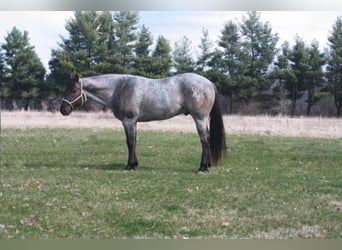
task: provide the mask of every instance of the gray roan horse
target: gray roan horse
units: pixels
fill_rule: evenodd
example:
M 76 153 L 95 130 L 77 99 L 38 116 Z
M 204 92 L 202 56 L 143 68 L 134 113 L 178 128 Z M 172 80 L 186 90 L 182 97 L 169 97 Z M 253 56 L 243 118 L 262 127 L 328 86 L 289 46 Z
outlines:
M 134 170 L 138 165 L 138 160 L 136 154 L 136 150 L 137 122 L 146 122 L 156 120 L 164 120 L 182 114 L 191 115 L 195 122 L 202 146 L 202 155 L 200 165 L 199 172 L 207 172 L 212 163 L 217 164 L 221 157 L 225 155 L 226 150 L 225 133 L 218 97 L 218 93 L 214 84 L 207 79 L 199 75 L 192 73 L 186 73 L 162 79 L 150 79 L 138 76 L 109 74 L 80 78 L 77 76 L 73 79 L 60 106 L 60 110 L 63 115 L 69 115 L 76 107 L 81 106 L 85 103 L 88 97 L 99 103 L 103 104 L 111 108 L 114 114 L 122 123 L 125 130 L 129 155 L 125 170 Z

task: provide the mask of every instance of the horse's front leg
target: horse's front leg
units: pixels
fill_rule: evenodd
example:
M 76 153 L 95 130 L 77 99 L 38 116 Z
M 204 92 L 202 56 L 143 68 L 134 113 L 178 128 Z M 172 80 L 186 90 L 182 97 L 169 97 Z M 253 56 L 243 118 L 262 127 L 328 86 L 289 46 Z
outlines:
M 136 126 L 137 128 L 136 121 L 127 120 L 129 121 L 123 121 L 123 125 L 125 130 L 127 147 L 128 147 L 128 162 L 125 168 L 125 170 L 135 170 L 138 165 L 138 162 L 136 154 L 136 145 L 137 131 Z

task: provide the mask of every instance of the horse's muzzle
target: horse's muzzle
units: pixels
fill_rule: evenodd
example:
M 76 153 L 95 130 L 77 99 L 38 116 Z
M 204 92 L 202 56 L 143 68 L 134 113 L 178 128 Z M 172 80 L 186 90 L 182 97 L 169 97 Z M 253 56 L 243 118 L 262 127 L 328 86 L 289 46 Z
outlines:
M 62 103 L 60 107 L 60 111 L 62 115 L 66 116 L 68 115 L 73 111 L 71 107 L 69 107 L 71 106 L 64 103 Z

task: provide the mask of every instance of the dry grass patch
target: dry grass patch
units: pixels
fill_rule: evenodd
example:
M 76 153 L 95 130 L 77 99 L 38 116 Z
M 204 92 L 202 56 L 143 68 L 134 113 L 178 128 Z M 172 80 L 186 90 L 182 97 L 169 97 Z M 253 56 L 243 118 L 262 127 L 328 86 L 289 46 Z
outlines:
M 285 116 L 242 116 L 234 115 L 232 116 L 224 116 L 225 127 L 228 134 L 242 134 L 265 135 L 288 136 L 313 137 L 319 137 L 338 138 L 342 137 L 342 119 L 315 117 L 302 117 L 292 118 Z M 1 122 L 3 128 L 80 128 L 103 129 L 113 129 L 123 131 L 121 122 L 114 118 L 112 112 L 85 113 L 81 112 L 76 112 L 66 118 L 59 113 L 41 112 L 3 112 L 1 114 Z M 149 131 L 186 132 L 196 133 L 195 124 L 190 116 L 178 116 L 168 120 L 143 123 L 138 123 L 138 130 Z

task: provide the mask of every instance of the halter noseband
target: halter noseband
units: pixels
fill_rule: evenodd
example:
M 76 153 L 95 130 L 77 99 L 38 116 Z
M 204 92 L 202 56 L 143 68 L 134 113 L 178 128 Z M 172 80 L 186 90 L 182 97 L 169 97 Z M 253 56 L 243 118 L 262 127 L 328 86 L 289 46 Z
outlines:
M 74 110 L 74 106 L 73 104 L 79 100 L 81 97 L 82 104 L 81 102 L 81 106 L 84 105 L 87 100 L 87 96 L 83 90 L 83 87 L 82 82 L 80 79 L 81 83 L 81 91 L 80 95 L 73 100 L 72 101 L 68 101 L 68 100 L 64 98 L 65 99 L 61 99 L 63 100 L 61 101 L 67 103 L 71 108 L 73 112 Z

